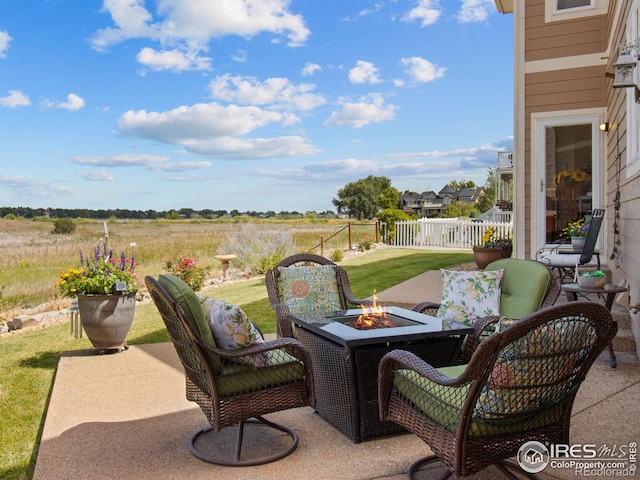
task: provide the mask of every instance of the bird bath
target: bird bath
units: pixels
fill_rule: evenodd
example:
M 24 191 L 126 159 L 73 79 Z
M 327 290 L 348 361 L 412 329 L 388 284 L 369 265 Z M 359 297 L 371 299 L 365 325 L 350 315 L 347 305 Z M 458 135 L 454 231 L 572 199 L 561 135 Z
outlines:
M 220 261 L 221 263 L 223 277 L 223 281 L 229 280 L 229 272 L 230 264 L 231 260 L 235 259 L 237 255 L 230 254 L 228 255 L 216 255 L 214 258 Z

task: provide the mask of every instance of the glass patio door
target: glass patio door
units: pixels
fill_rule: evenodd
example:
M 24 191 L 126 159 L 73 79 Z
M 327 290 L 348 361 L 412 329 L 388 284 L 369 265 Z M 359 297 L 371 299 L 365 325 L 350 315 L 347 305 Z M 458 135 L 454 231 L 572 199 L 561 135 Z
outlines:
M 531 118 L 531 187 L 531 252 L 535 252 L 542 248 L 546 243 L 555 242 L 562 239 L 563 230 L 569 222 L 602 205 L 602 164 L 604 156 L 604 134 L 599 128 L 607 112 L 600 108 L 578 110 L 532 113 Z
M 593 178 L 594 174 L 593 163 L 594 156 L 593 133 L 593 124 L 585 124 L 545 126 L 544 130 L 545 152 L 545 164 L 546 188 L 544 201 L 545 205 L 545 243 L 561 240 L 563 230 L 569 222 L 580 218 L 593 209 Z

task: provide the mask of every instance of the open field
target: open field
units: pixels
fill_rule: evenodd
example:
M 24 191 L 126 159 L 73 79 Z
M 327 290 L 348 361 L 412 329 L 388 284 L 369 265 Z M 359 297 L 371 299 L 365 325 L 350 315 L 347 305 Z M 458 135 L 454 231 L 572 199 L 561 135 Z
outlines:
M 287 229 L 291 231 L 298 251 L 313 251 L 320 254 L 319 245 L 323 236 L 326 240 L 348 224 L 343 220 L 260 220 L 243 218 L 225 220 L 180 220 L 126 221 L 108 220 L 107 225 L 109 247 L 117 253 L 124 251 L 130 256 L 131 250 L 130 244 L 135 242 L 135 257 L 139 264 L 136 270 L 141 279 L 147 274 L 156 275 L 163 272 L 165 259 L 182 254 L 199 259 L 199 264 L 213 266 L 211 276 L 217 277 L 221 275 L 220 264 L 214 257 L 218 253 L 218 247 L 228 234 L 248 223 L 265 230 L 278 230 Z M 7 316 L 17 309 L 32 307 L 54 300 L 58 295 L 54 287 L 59 271 L 79 264 L 79 250 L 90 251 L 105 238 L 104 221 L 76 219 L 77 229 L 73 235 L 52 235 L 53 223 L 49 221 L 15 220 L 0 219 L 0 320 L 7 320 Z M 352 225 L 352 245 L 356 244 L 364 238 L 374 239 L 375 227 L 370 222 L 366 225 Z M 326 241 L 325 255 L 336 249 L 347 249 L 349 244 L 347 230 Z

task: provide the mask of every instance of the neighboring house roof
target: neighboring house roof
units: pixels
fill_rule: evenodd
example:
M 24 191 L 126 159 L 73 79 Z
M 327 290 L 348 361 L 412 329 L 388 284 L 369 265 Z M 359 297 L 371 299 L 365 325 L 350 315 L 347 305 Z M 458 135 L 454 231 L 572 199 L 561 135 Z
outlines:
M 471 203 L 477 199 L 483 188 L 463 188 L 456 191 L 450 185 L 446 185 L 438 194 L 433 191 L 426 191 L 421 193 L 406 191 L 400 195 L 401 204 L 408 211 L 416 211 L 441 210 L 454 200 L 466 199 L 466 203 Z

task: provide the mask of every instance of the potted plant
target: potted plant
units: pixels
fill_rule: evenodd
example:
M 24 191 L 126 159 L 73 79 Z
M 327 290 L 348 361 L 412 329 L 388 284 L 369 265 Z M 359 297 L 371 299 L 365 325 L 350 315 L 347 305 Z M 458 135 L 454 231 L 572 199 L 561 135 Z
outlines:
M 475 262 L 479 269 L 483 269 L 492 262 L 501 258 L 507 258 L 511 256 L 512 252 L 512 238 L 508 237 L 496 237 L 496 231 L 495 227 L 487 227 L 484 231 L 482 238 L 482 243 L 473 247 L 474 257 Z
M 569 238 L 573 247 L 577 249 L 582 249 L 584 245 L 589 228 L 591 217 L 588 215 L 573 221 L 569 221 L 567 227 L 564 228 L 562 234 L 564 237 Z
M 113 252 L 107 249 L 106 241 L 101 249 L 98 245 L 94 250 L 92 256 L 85 257 L 80 250 L 80 266 L 61 271 L 56 286 L 66 297 L 77 298 L 81 324 L 93 346 L 102 353 L 126 350 L 125 339 L 131 326 L 135 310 L 135 295 L 142 285 L 134 271 L 136 264 L 134 258 L 128 259 L 123 251 L 119 258 L 113 258 Z

